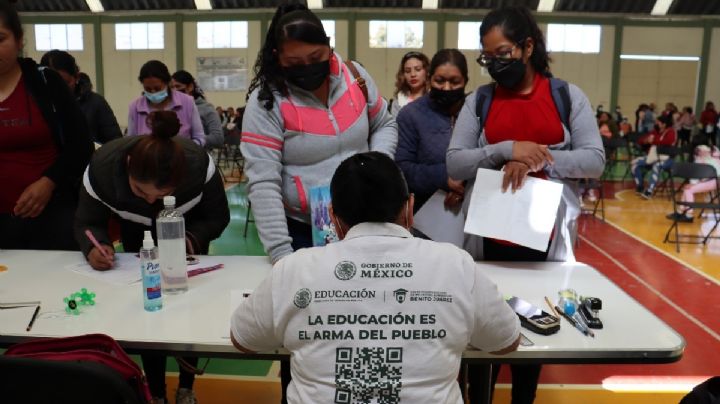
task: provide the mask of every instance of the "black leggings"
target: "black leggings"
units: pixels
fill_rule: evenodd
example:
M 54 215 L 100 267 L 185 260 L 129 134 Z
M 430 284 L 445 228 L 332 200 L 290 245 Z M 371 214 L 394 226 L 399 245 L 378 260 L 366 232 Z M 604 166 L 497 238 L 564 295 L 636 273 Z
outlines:
M 155 398 L 166 398 L 166 386 L 165 379 L 167 356 L 158 354 L 142 354 L 141 356 L 144 370 L 152 396 Z M 179 388 L 192 389 L 195 377 L 193 373 L 187 371 L 180 367 L 179 370 Z M 195 357 L 182 358 L 191 365 L 197 368 L 199 358 Z

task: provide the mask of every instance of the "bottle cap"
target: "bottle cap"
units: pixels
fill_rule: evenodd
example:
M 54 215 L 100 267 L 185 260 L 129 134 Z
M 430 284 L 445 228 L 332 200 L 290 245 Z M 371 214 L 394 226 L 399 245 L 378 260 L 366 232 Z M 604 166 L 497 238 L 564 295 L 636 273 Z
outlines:
M 165 196 L 163 199 L 164 206 L 169 207 L 169 206 L 173 206 L 174 207 L 176 202 L 174 196 Z
M 144 231 L 143 249 L 152 249 L 155 247 L 153 237 L 152 239 L 151 231 L 147 230 Z

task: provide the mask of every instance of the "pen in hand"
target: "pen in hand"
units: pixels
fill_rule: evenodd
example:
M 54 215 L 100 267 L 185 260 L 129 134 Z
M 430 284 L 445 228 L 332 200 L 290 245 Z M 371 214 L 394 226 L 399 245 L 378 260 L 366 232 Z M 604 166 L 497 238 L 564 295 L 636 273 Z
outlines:
M 26 329 L 27 332 L 31 331 L 31 329 L 39 313 L 39 311 L 41 307 L 42 306 L 38 305 L 35 310 L 31 319 Z

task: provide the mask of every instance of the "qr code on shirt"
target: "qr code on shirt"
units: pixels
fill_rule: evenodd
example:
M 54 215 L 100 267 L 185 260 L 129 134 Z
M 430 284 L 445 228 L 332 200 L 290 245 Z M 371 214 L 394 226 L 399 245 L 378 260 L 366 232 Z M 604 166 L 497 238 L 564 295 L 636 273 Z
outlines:
M 402 385 L 402 369 L 403 347 L 362 347 L 360 348 L 337 348 L 336 352 L 335 375 L 336 390 L 334 403 L 339 404 L 396 404 L 400 402 L 400 393 Z

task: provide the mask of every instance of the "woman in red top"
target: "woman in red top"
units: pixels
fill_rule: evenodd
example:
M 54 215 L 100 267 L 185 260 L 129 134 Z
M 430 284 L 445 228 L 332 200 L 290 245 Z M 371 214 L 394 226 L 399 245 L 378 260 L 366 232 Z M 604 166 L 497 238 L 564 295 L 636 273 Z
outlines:
M 564 184 L 562 196 L 552 237 L 546 250 L 540 251 L 513 244 L 506 241 L 475 237 L 466 238 L 464 246 L 475 259 L 506 261 L 557 261 L 574 260 L 573 245 L 579 211 L 578 178 L 598 178 L 604 169 L 604 155 L 601 138 L 594 115 L 586 96 L 574 85 L 558 80 L 552 80 L 544 36 L 530 12 L 524 7 L 506 7 L 492 11 L 484 17 L 480 31 L 483 52 L 477 60 L 487 70 L 496 83 L 480 88 L 467 97 L 456 123 L 446 158 L 449 177 L 468 181 L 468 189 L 472 186 L 479 168 L 500 170 L 504 172 L 503 191 L 520 189 L 528 174 Z M 540 371 L 540 365 L 512 365 L 512 403 L 533 403 Z M 470 384 L 470 402 L 478 391 Z M 499 366 L 492 364 L 495 376 Z M 472 383 L 476 376 L 470 375 Z
M 78 185 L 82 174 L 89 161 L 92 151 L 84 116 L 63 80 L 53 71 L 39 67 L 32 59 L 18 58 L 23 44 L 23 32 L 19 17 L 13 6 L 5 0 L 0 0 L 0 134 L 0 244 L 1 249 L 77 249 L 73 234 L 73 219 L 77 203 Z
M 653 155 L 652 146 L 673 146 L 677 140 L 677 134 L 673 127 L 673 119 L 671 115 L 661 115 L 656 120 L 655 129 L 638 140 L 639 144 L 648 150 L 648 155 L 643 157 L 636 158 L 631 164 L 631 168 L 636 186 L 636 192 L 645 199 L 651 198 L 662 170 L 669 169 L 673 163 L 673 157 L 663 153 L 655 148 L 655 155 Z M 644 177 L 647 170 L 651 170 L 651 175 L 647 187 L 643 192 L 643 187 Z
M 716 126 L 718 123 L 718 113 L 715 108 L 714 103 L 710 101 L 706 102 L 705 110 L 701 113 L 700 120 L 704 133 L 705 133 L 710 137 L 712 142 L 715 142 L 716 140 L 714 136 L 717 130 Z

